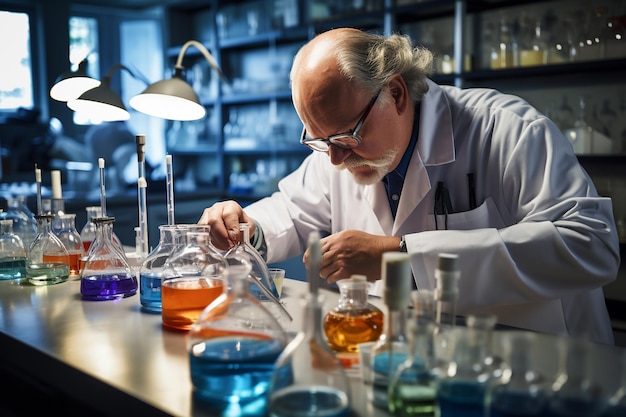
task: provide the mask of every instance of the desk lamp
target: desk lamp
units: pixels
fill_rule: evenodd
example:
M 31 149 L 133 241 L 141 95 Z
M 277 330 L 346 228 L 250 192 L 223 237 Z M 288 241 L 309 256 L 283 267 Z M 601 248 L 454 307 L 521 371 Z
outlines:
M 96 79 L 92 78 L 87 75 L 87 69 L 88 61 L 86 57 L 80 62 L 77 71 L 69 71 L 62 74 L 56 79 L 55 83 L 50 90 L 50 97 L 58 101 L 67 102 L 78 97 L 87 90 L 100 86 L 100 81 Z
M 201 52 L 215 71 L 219 74 L 221 78 L 225 78 L 216 61 L 206 48 L 198 41 L 190 40 L 183 45 L 178 56 L 173 77 L 167 80 L 162 80 L 150 85 L 140 94 L 130 99 L 130 105 L 136 110 L 149 115 L 171 120 L 179 120 L 183 121 L 196 120 L 203 118 L 206 112 L 197 95 L 189 84 L 183 78 L 184 69 L 182 61 L 188 48 L 193 45 Z
M 75 111 L 85 112 L 89 114 L 97 114 L 102 121 L 119 121 L 128 120 L 130 116 L 119 95 L 111 89 L 110 84 L 112 75 L 115 70 L 122 69 L 127 71 L 135 78 L 140 79 L 147 84 L 149 84 L 143 77 L 139 77 L 127 67 L 121 64 L 117 64 L 109 69 L 108 73 L 104 76 L 100 85 L 96 87 L 86 91 L 77 98 L 73 100 L 68 101 L 67 105 L 71 109 Z

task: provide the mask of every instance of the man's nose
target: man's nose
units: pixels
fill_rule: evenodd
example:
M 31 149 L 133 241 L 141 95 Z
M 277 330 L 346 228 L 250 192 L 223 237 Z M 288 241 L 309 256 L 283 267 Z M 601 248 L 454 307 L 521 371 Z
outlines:
M 328 152 L 330 160 L 333 165 L 338 165 L 344 162 L 352 152 L 352 149 L 347 149 L 332 145 L 330 145 Z

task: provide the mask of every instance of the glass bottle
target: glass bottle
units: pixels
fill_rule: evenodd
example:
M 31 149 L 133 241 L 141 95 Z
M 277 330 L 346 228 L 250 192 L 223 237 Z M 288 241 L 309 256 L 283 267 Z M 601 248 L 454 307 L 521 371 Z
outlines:
M 69 254 L 63 243 L 59 239 L 51 230 L 51 223 L 54 216 L 51 214 L 40 214 L 35 216 L 38 223 L 38 234 L 31 246 L 28 252 L 28 256 L 26 266 L 26 270 L 28 281 L 34 285 L 49 285 L 64 282 L 69 278 Z
M 87 215 L 87 220 L 80 232 L 80 236 L 83 243 L 85 253 L 89 253 L 90 246 L 96 235 L 96 226 L 92 219 L 102 217 L 102 208 L 99 206 L 90 206 L 86 207 Z
M 256 249 L 251 245 L 249 232 L 250 226 L 246 223 L 239 223 L 241 234 L 240 241 L 224 255 L 226 262 L 230 265 L 247 265 L 250 267 L 249 280 L 250 290 L 252 295 L 265 304 L 266 308 L 271 311 L 281 323 L 283 320 L 292 321 L 292 318 L 284 306 L 279 300 L 279 295 L 274 281 L 272 278 L 266 263 Z
M 412 324 L 410 343 L 410 354 L 407 360 L 400 365 L 390 384 L 389 391 L 389 411 L 396 416 L 434 416 L 436 408 L 436 382 L 438 375 L 434 368 L 434 332 L 435 328 L 434 315 L 434 295 L 432 290 L 420 290 L 415 292 L 413 299 L 415 314 L 415 319 Z
M 59 224 L 59 229 L 56 234 L 59 239 L 64 245 L 68 252 L 69 256 L 70 275 L 80 275 L 80 259 L 84 254 L 84 249 L 82 241 L 78 232 L 75 227 L 75 214 L 62 214 L 58 216 Z
M 125 254 L 119 248 L 112 238 L 112 231 L 115 217 L 105 216 L 92 219 L 96 225 L 96 237 L 92 243 L 85 265 L 80 276 L 80 291 L 84 300 L 102 301 L 128 297 L 136 294 L 138 285 L 136 277 L 126 258 Z
M 337 281 L 340 295 L 337 305 L 324 316 L 323 327 L 329 345 L 335 352 L 358 353 L 358 344 L 368 342 L 377 341 L 382 333 L 384 317 L 383 313 L 379 308 L 368 302 L 368 283 L 364 275 L 353 275 L 349 278 Z
M 17 234 L 13 233 L 13 219 L 2 219 L 0 222 L 0 280 L 22 279 L 26 277 L 26 267 L 27 251 L 21 239 Z
M 272 386 L 269 397 L 269 416 L 274 417 L 287 417 L 297 415 L 316 417 L 321 416 L 346 417 L 350 415 L 351 404 L 349 383 L 343 367 L 332 349 L 330 349 L 323 336 L 322 327 L 324 297 L 320 294 L 307 294 L 302 298 L 303 310 L 303 328 L 287 346 L 277 360 L 273 371 Z
M 407 358 L 409 354 L 409 339 L 407 330 L 409 311 L 409 306 L 411 302 L 412 277 L 410 261 L 410 255 L 403 252 L 385 252 L 382 259 L 382 271 L 384 286 L 383 299 L 388 309 L 384 331 L 372 349 L 372 373 L 373 377 L 372 390 L 372 399 L 374 406 L 388 410 L 388 392 L 390 380 L 398 368 Z
M 223 293 L 225 283 L 222 277 L 224 270 L 228 265 L 224 258 L 210 242 L 210 226 L 189 224 L 185 234 L 185 245 L 170 255 L 166 262 L 161 283 L 162 323 L 166 328 L 187 331 L 196 320 L 205 307 Z
M 213 302 L 204 309 L 189 331 L 187 341 L 190 363 L 191 378 L 194 389 L 194 397 L 200 400 L 210 410 L 212 415 L 265 416 L 267 409 L 267 395 L 273 370 L 274 363 L 287 344 L 287 336 L 284 330 L 274 317 L 256 298 L 251 295 L 248 281 L 249 267 L 244 265 L 228 266 L 224 273 L 224 278 L 228 281 L 227 289 Z
M 505 362 L 505 371 L 502 379 L 488 388 L 486 404 L 489 410 L 488 417 L 511 417 L 515 416 L 540 417 L 544 415 L 547 397 L 542 376 L 533 365 L 532 356 L 532 351 L 536 338 L 534 333 L 523 331 L 515 331 L 501 335 Z
M 24 211 L 23 206 L 23 197 L 21 198 L 7 198 L 7 211 L 0 213 L 0 219 L 12 219 L 12 225 L 13 233 L 20 237 L 27 251 L 35 239 L 38 233 L 37 223 L 30 217 L 29 212 Z
M 437 385 L 437 405 L 439 417 L 484 417 L 485 411 L 486 389 L 491 380 L 491 373 L 484 361 L 488 338 L 486 332 L 476 327 L 457 327 L 451 333 L 454 342 L 453 357 L 447 373 L 441 373 Z
M 599 416 L 604 411 L 606 404 L 601 386 L 591 379 L 592 372 L 591 363 L 591 342 L 582 339 L 571 337 L 564 337 L 559 340 L 560 344 L 560 368 L 559 373 L 549 392 L 549 397 L 546 410 L 542 415 L 546 417 L 560 417 L 571 416 L 584 417 Z
M 142 310 L 151 313 L 161 313 L 162 302 L 161 301 L 161 286 L 165 264 L 170 255 L 174 252 L 177 244 L 184 241 L 183 237 L 186 229 L 184 225 L 159 225 L 159 231 L 160 235 L 159 242 L 155 248 L 150 252 L 142 264 L 140 271 L 140 301 Z
M 435 272 L 435 314 L 436 327 L 435 328 L 435 344 L 436 360 L 435 367 L 439 369 L 447 369 L 449 363 L 451 359 L 453 343 L 451 339 L 453 331 L 456 326 L 456 307 L 458 295 L 458 282 L 460 277 L 460 273 L 458 265 L 458 257 L 456 254 L 440 253 L 437 260 L 437 266 Z

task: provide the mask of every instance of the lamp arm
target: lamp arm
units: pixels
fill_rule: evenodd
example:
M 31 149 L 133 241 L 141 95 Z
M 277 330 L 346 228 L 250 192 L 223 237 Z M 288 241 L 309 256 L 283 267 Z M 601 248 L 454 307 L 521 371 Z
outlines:
M 188 40 L 183 46 L 178 56 L 175 68 L 180 70 L 184 69 L 182 63 L 185 53 L 190 46 L 195 46 L 204 56 L 207 60 L 211 66 L 219 75 L 223 80 L 228 80 L 224 74 L 214 58 L 209 51 L 205 48 L 203 44 L 197 41 L 193 40 Z
M 116 64 L 112 66 L 104 77 L 106 79 L 110 80 L 112 75 L 115 70 L 125 70 L 134 78 L 139 80 L 143 82 L 147 85 L 151 84 L 150 83 L 145 77 L 136 70 L 137 74 L 132 71 L 131 69 L 126 66 L 122 64 Z

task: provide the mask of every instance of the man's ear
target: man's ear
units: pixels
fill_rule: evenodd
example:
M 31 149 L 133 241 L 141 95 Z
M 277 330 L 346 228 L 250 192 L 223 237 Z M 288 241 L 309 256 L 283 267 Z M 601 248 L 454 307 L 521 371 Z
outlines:
M 404 80 L 401 75 L 396 75 L 388 81 L 388 85 L 390 90 L 390 94 L 393 100 L 397 110 L 398 114 L 402 114 L 409 108 L 410 100 L 408 89 Z

